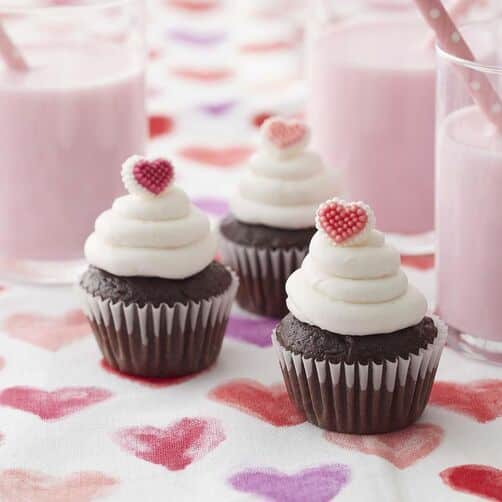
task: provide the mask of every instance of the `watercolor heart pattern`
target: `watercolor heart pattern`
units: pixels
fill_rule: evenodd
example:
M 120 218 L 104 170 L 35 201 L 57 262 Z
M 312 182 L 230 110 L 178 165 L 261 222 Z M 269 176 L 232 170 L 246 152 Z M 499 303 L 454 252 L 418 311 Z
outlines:
M 431 254 L 427 255 L 401 255 L 401 264 L 406 267 L 409 267 L 424 271 L 430 270 L 434 268 L 435 260 L 435 256 Z
M 465 384 L 438 381 L 434 384 L 431 395 L 430 403 L 469 417 L 481 423 L 486 423 L 502 416 L 502 380 L 491 379 L 493 380 L 480 380 Z
M 119 430 L 114 436 L 115 441 L 126 451 L 141 459 L 151 463 L 160 465 L 171 471 L 178 471 L 184 469 L 194 462 L 201 459 L 213 450 L 226 439 L 224 431 L 218 420 L 209 418 L 184 418 L 179 421 L 164 428 L 149 426 L 139 426 Z
M 253 152 L 252 148 L 245 146 L 236 146 L 223 148 L 219 148 L 203 146 L 195 146 L 187 146 L 183 148 L 178 152 L 180 156 L 187 160 L 200 164 L 215 167 L 233 167 L 241 164 L 245 162 Z
M 174 126 L 174 121 L 171 117 L 164 115 L 151 115 L 149 118 L 149 135 L 151 139 L 161 136 L 169 134 L 173 130 Z
M 226 336 L 231 338 L 251 344 L 262 348 L 271 346 L 272 342 L 271 335 L 273 330 L 277 325 L 277 320 L 264 318 L 254 319 L 232 316 L 229 320 Z
M 282 384 L 278 384 L 267 387 L 256 381 L 243 379 L 232 381 L 214 388 L 209 394 L 209 398 L 237 409 L 245 413 L 258 418 L 270 424 L 278 427 L 287 426 L 293 426 L 303 423 L 306 419 L 299 413 L 291 402 L 286 390 Z
M 280 158 L 288 158 L 302 151 L 308 143 L 310 138 L 310 132 L 308 127 L 303 123 L 294 119 L 288 120 L 278 117 L 274 117 L 265 121 L 261 128 L 262 143 L 266 149 Z
M 135 155 L 129 158 L 122 166 L 122 179 L 125 186 L 129 193 L 136 195 L 154 197 L 161 195 L 170 185 L 174 178 L 174 167 L 168 160 L 163 158 L 149 159 Z
M 86 471 L 74 473 L 61 478 L 50 476 L 40 472 L 18 469 L 8 469 L 0 472 L 0 501 L 5 502 L 89 502 L 110 495 L 119 481 L 100 472 Z
M 38 416 L 44 420 L 57 420 L 82 410 L 88 407 L 104 401 L 112 396 L 112 393 L 107 390 L 94 387 L 71 387 L 63 388 L 52 391 L 48 391 L 36 388 L 19 386 L 7 388 L 0 393 L 0 405 L 24 411 Z
M 375 218 L 373 212 L 370 207 L 361 202 L 348 202 L 335 198 L 321 204 L 316 213 L 316 226 L 319 231 L 324 232 L 327 237 L 337 246 L 354 245 L 365 241 L 375 226 Z
M 191 380 L 202 373 L 193 374 L 179 377 L 165 378 L 143 377 L 123 373 L 113 368 L 103 359 L 102 359 L 100 364 L 103 370 L 116 377 L 148 387 L 155 388 L 164 388 L 179 385 Z
M 302 502 L 307 501 L 328 502 L 338 495 L 350 479 L 350 471 L 347 465 L 333 464 L 303 470 L 295 474 L 286 474 L 274 469 L 251 469 L 237 473 L 229 479 L 229 483 L 236 491 L 252 494 L 273 502 Z
M 453 489 L 462 492 L 467 493 L 495 501 L 502 501 L 502 470 L 490 466 L 478 465 L 462 465 L 449 468 L 440 473 L 442 480 Z
M 174 76 L 190 81 L 207 84 L 216 83 L 228 80 L 234 76 L 234 72 L 230 68 L 212 69 L 202 69 L 194 68 L 178 67 L 171 70 L 171 71 Z
M 91 335 L 91 331 L 86 318 L 82 311 L 78 310 L 72 310 L 58 316 L 50 316 L 33 313 L 20 313 L 11 315 L 6 318 L 3 324 L 3 328 L 10 337 L 50 351 L 57 351 L 66 346 L 78 340 Z
M 419 423 L 402 430 L 385 434 L 362 436 L 335 433 L 330 431 L 325 434 L 326 439 L 332 443 L 343 448 L 381 457 L 400 469 L 406 469 L 431 453 L 441 444 L 444 434 L 443 429 L 437 425 L 425 423 Z

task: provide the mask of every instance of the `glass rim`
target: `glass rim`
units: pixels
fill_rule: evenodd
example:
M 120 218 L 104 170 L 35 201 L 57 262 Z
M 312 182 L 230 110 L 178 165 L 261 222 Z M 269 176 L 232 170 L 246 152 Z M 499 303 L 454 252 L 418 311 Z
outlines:
M 92 3 L 85 3 L 87 0 L 75 0 L 71 3 L 59 4 L 35 5 L 37 4 L 29 5 L 17 6 L 10 4 L 6 4 L 1 0 L 0 1 L 0 12 L 11 14 L 31 14 L 39 12 L 61 11 L 82 10 L 103 10 L 109 8 L 125 5 L 131 3 L 140 3 L 145 1 L 143 0 L 96 0 Z
M 453 54 L 442 48 L 438 40 L 436 42 L 436 51 L 438 56 L 443 59 L 470 69 L 483 73 L 499 75 L 502 75 L 502 64 L 500 65 L 486 64 L 475 61 L 468 60 Z M 463 24 L 459 26 L 459 32 L 467 28 L 484 26 L 492 24 L 497 21 L 502 23 L 502 17 L 498 17 L 494 19 L 475 21 Z

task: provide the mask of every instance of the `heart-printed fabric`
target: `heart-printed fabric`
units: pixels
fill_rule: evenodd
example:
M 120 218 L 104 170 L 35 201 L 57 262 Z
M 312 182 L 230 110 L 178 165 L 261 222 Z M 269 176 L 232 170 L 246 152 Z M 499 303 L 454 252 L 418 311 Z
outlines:
M 332 443 L 343 448 L 360 451 L 360 452 L 381 457 L 400 469 L 404 469 L 411 466 L 434 451 L 442 442 L 444 434 L 443 429 L 437 425 L 424 423 L 419 423 L 395 432 L 390 433 L 364 436 L 352 435 L 329 432 L 325 434 L 326 439 Z
M 112 393 L 107 390 L 94 387 L 71 387 L 63 388 L 52 391 L 48 391 L 36 388 L 19 386 L 5 389 L 0 394 L 0 405 L 24 411 L 38 416 L 44 420 L 57 420 L 82 410 L 90 406 L 104 401 L 112 396 Z
M 0 472 L 0 500 L 6 502 L 90 502 L 109 495 L 117 484 L 118 480 L 99 472 L 87 471 L 74 473 L 64 477 L 58 477 L 50 476 L 40 472 L 20 469 L 10 469 Z
M 296 409 L 291 402 L 286 390 L 282 384 L 274 385 L 267 387 L 254 380 L 235 380 L 214 388 L 208 396 L 212 399 L 237 409 L 262 420 L 277 427 L 298 425 L 305 422 L 305 418 Z
M 149 426 L 139 426 L 119 430 L 114 436 L 115 441 L 126 451 L 145 461 L 162 466 L 171 471 L 183 470 L 194 462 L 200 460 L 226 439 L 224 431 L 218 420 L 209 418 L 185 418 L 164 428 Z
M 60 315 L 50 316 L 34 313 L 20 313 L 11 315 L 6 318 L 3 325 L 4 329 L 10 337 L 23 341 L 44 349 L 55 352 L 68 345 L 80 339 L 91 335 L 91 331 L 87 319 L 81 310 L 72 310 Z
M 440 473 L 442 480 L 453 489 L 462 492 L 467 493 L 488 499 L 494 501 L 502 501 L 502 470 L 494 467 L 481 465 L 462 465 L 449 468 Z
M 294 474 L 287 474 L 274 469 L 251 469 L 237 473 L 229 479 L 230 486 L 241 492 L 252 494 L 273 502 L 303 502 L 307 501 L 328 502 L 338 495 L 350 479 L 350 471 L 347 465 L 335 464 L 306 469 Z
M 430 403 L 469 417 L 481 423 L 485 423 L 494 420 L 502 415 L 502 380 L 493 379 L 491 380 L 480 380 L 465 384 L 437 381 L 433 387 L 430 399 Z

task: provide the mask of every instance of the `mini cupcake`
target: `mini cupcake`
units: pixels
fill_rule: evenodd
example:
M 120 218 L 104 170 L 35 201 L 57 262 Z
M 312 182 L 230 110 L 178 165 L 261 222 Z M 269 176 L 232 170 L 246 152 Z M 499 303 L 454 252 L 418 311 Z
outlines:
M 400 266 L 400 256 L 397 250 L 386 243 L 384 235 L 375 229 L 375 218 L 370 207 L 360 202 L 347 203 L 337 198 L 320 205 L 316 218 L 317 232 L 312 239 L 309 252 L 300 269 L 292 274 L 286 285 L 289 313 L 280 323 L 272 337 L 279 356 L 281 368 L 290 398 L 311 423 L 325 429 L 340 432 L 362 434 L 390 432 L 407 426 L 419 418 L 427 404 L 446 336 L 445 326 L 438 318 L 426 315 L 427 307 L 426 298 L 408 280 Z
M 287 314 L 285 283 L 290 274 L 300 266 L 307 252 L 309 243 L 316 230 L 313 224 L 315 212 L 320 203 L 334 193 L 335 183 L 330 178 L 320 158 L 316 153 L 306 150 L 310 135 L 307 126 L 300 122 L 274 118 L 266 121 L 261 128 L 261 148 L 251 159 L 234 195 L 230 201 L 230 214 L 221 222 L 220 229 L 222 236 L 221 252 L 223 261 L 237 271 L 240 279 L 240 286 L 237 296 L 237 302 L 243 309 L 262 315 L 279 318 Z
M 136 156 L 126 161 L 122 169 L 123 182 L 129 194 L 115 200 L 112 207 L 97 218 L 94 231 L 85 242 L 85 254 L 90 266 L 80 279 L 80 289 L 83 295 L 84 309 L 106 362 L 114 368 L 125 373 L 148 377 L 175 377 L 197 372 L 212 365 L 219 355 L 232 303 L 238 287 L 237 276 L 226 267 L 214 261 L 217 244 L 217 238 L 206 215 L 191 204 L 185 192 L 173 184 L 174 171 L 170 162 L 163 159 L 150 160 Z

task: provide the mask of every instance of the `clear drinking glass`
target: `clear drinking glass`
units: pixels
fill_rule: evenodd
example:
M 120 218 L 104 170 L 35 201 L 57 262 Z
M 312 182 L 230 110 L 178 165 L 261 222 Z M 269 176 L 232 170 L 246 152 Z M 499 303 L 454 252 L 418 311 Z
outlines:
M 475 90 L 481 79 L 488 78 L 502 98 L 502 19 L 466 25 L 461 30 L 480 63 L 461 60 L 438 47 L 437 171 L 437 187 L 436 200 L 438 260 L 438 311 L 450 327 L 449 346 L 479 359 L 502 363 L 502 258 L 502 134 L 488 121 L 470 96 L 470 87 Z M 499 110 L 502 114 L 502 105 L 494 103 L 494 111 Z
M 47 6 L 47 1 L 8 2 L 0 0 L 0 19 L 5 30 L 26 59 L 29 67 L 27 71 L 11 71 L 0 59 L 0 275 L 4 279 L 51 283 L 67 282 L 74 279 L 76 271 L 81 264 L 84 239 L 91 231 L 95 219 L 121 191 L 120 177 L 116 176 L 121 164 L 130 154 L 143 152 L 146 144 L 146 124 L 144 78 L 145 62 L 145 17 L 143 0 L 80 0 Z

